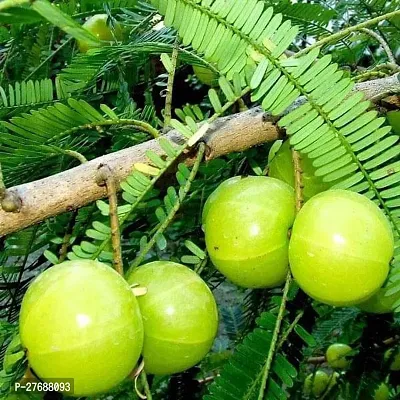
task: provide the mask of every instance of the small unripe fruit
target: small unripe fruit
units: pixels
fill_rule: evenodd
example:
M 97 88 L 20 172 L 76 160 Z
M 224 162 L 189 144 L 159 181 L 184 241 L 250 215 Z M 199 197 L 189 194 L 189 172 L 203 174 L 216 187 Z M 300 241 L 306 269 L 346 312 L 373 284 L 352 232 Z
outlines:
M 262 176 L 251 176 L 243 178 L 235 177 L 221 184 L 211 196 L 205 207 L 205 236 L 207 249 L 211 259 L 216 268 L 230 280 L 237 285 L 248 288 L 258 288 L 273 287 L 281 284 L 286 277 L 288 266 L 288 231 L 293 223 L 295 212 L 295 202 L 293 189 L 285 183 L 276 179 Z
M 107 14 L 98 14 L 91 17 L 83 24 L 83 28 L 87 29 L 91 33 L 101 41 L 111 43 L 116 40 L 114 39 L 121 40 L 122 36 L 122 30 L 121 26 L 117 23 L 115 23 L 114 32 L 112 30 L 108 25 L 107 22 L 108 17 Z M 84 41 L 78 41 L 78 47 L 80 52 L 84 53 L 93 47 L 88 43 Z
M 127 282 L 109 266 L 95 261 L 82 261 L 66 261 L 50 268 L 37 277 L 29 287 L 23 299 L 20 316 L 20 334 L 22 344 L 27 350 L 29 364 L 34 372 L 44 381 L 48 378 L 74 378 L 74 396 L 86 396 L 105 392 L 122 382 L 134 368 L 139 358 L 143 342 L 143 326 L 138 303 Z
M 272 160 L 269 166 L 269 176 L 279 179 L 294 187 L 294 168 L 292 154 L 290 147 L 289 141 L 285 141 L 280 148 Z M 314 175 L 315 169 L 312 164 L 312 160 L 305 155 L 302 155 L 300 163 L 302 170 L 302 183 L 303 185 L 302 194 L 305 201 L 317 194 L 326 190 L 329 188 L 329 184 L 322 181 L 322 179 Z
M 155 261 L 136 268 L 128 278 L 128 283 L 140 285 L 147 288 L 147 294 L 137 297 L 143 318 L 145 335 L 144 340 L 143 354 L 146 372 L 157 375 L 172 374 L 181 372 L 195 365 L 204 358 L 211 348 L 218 329 L 218 314 L 215 300 L 210 290 L 203 280 L 194 272 L 181 264 L 165 261 Z
M 193 70 L 196 76 L 200 82 L 208 86 L 214 87 L 218 86 L 218 75 L 211 70 L 207 68 L 202 66 L 198 66 L 194 65 Z
M 374 396 L 374 400 L 389 400 L 390 396 L 390 392 L 388 387 L 385 383 L 381 383 L 379 387 L 376 390 Z
M 346 359 L 346 355 L 352 352 L 352 348 L 348 345 L 339 343 L 336 343 L 329 346 L 326 352 L 326 358 L 328 363 L 330 367 L 339 369 L 343 369 L 349 367 L 350 361 Z
M 290 266 L 294 277 L 301 288 L 311 297 L 321 302 L 335 306 L 348 306 L 358 304 L 366 300 L 380 288 L 388 275 L 389 265 L 394 249 L 394 241 L 391 227 L 381 210 L 371 201 L 365 197 L 353 192 L 341 190 L 329 190 L 315 196 L 309 200 L 299 212 L 293 226 L 289 249 Z
M 395 293 L 388 296 L 386 294 L 388 290 L 387 288 L 381 288 L 377 293 L 364 302 L 357 305 L 361 310 L 370 313 L 381 314 L 390 313 L 394 312 L 394 306 L 400 299 L 400 292 Z
M 395 371 L 400 371 L 400 349 L 396 349 L 392 348 L 393 349 L 389 349 L 385 352 L 384 357 L 385 361 L 392 360 L 390 366 L 389 365 L 390 370 Z
M 318 397 L 322 395 L 328 387 L 330 379 L 328 375 L 323 371 L 319 370 L 312 374 L 308 375 L 304 382 L 304 386 L 303 390 L 306 395 L 312 394 L 313 396 Z

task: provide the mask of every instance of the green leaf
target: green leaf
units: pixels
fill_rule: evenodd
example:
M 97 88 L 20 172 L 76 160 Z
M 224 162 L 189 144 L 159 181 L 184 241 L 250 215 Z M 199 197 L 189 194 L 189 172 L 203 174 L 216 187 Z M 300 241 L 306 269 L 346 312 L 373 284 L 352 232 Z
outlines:
M 188 249 L 190 251 L 200 259 L 202 260 L 205 259 L 206 255 L 206 254 L 204 251 L 191 241 L 190 240 L 186 240 L 184 243 L 185 245 Z

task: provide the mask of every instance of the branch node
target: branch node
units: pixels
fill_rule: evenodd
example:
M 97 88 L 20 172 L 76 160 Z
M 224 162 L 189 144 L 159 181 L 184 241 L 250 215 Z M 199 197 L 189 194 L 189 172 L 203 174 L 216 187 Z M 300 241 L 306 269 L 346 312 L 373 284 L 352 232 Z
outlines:
M 6 191 L 4 196 L 2 200 L 1 201 L 1 206 L 3 210 L 3 211 L 13 213 L 19 213 L 22 207 L 22 202 L 19 196 L 14 192 L 10 191 Z

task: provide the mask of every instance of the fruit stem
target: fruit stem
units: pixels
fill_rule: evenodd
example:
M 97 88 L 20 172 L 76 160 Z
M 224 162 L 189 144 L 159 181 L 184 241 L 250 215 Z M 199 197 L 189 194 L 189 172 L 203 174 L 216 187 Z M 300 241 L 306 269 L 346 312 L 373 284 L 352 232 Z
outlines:
M 147 400 L 152 400 L 152 396 L 151 392 L 147 378 L 147 375 L 144 369 L 141 372 L 140 377 Z
M 120 238 L 120 229 L 119 225 L 118 212 L 117 191 L 115 181 L 112 172 L 108 166 L 104 165 L 99 170 L 99 179 L 105 183 L 107 189 L 107 193 L 109 201 L 109 210 L 111 233 L 111 237 L 113 253 L 113 264 L 115 269 L 119 274 L 123 275 L 123 267 L 121 247 Z
M 278 342 L 279 337 L 287 302 L 290 285 L 292 281 L 292 275 L 289 267 L 286 279 L 281 302 L 269 350 L 267 360 L 264 367 L 258 396 L 258 400 L 263 400 L 272 364 L 275 354 L 279 349 L 290 332 L 286 331 L 283 335 L 279 343 Z M 303 204 L 302 189 L 302 171 L 300 161 L 300 154 L 292 148 L 292 154 L 294 170 L 295 186 L 296 213 L 298 213 Z M 295 324 L 301 318 L 302 314 L 301 312 L 295 319 Z M 292 324 L 293 328 L 296 326 Z
M 173 87 L 176 69 L 177 60 L 179 51 L 179 40 L 177 36 L 174 46 L 171 57 L 171 68 L 168 74 L 167 90 L 166 95 L 166 99 L 164 111 L 164 130 L 169 126 L 172 116 L 172 105 Z
M 61 248 L 59 252 L 59 263 L 63 262 L 66 258 L 69 245 L 73 230 L 76 220 L 78 214 L 78 210 L 74 210 L 71 215 L 64 235 L 62 244 Z
M 302 180 L 302 172 L 300 155 L 299 154 L 296 150 L 292 149 L 292 156 L 294 169 L 295 189 L 296 209 L 297 213 L 301 208 L 304 202 L 302 191 L 303 187 Z

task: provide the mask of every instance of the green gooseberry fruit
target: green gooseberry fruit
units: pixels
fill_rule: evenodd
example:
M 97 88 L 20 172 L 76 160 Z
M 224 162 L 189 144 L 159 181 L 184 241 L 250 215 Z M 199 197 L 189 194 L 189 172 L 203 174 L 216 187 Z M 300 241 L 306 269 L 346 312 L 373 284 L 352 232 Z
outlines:
M 123 381 L 136 365 L 141 353 L 143 342 L 143 325 L 138 303 L 128 283 L 112 268 L 99 262 L 86 260 L 64 262 L 49 269 L 38 276 L 30 285 L 22 301 L 19 326 L 22 345 L 27 351 L 29 364 L 34 372 L 43 380 L 53 378 L 74 378 L 74 396 L 86 396 L 106 392 Z
M 314 374 L 309 374 L 306 378 L 304 384 L 303 390 L 304 394 L 308 395 L 312 395 L 318 397 L 322 395 L 328 387 L 330 380 L 329 376 L 325 372 L 321 370 L 317 370 Z
M 352 352 L 352 348 L 346 344 L 338 343 L 334 343 L 327 348 L 326 354 L 326 358 L 328 363 L 331 368 L 343 369 L 349 367 L 350 361 L 345 356 Z
M 295 213 L 295 201 L 293 189 L 285 183 L 276 179 L 262 176 L 251 176 L 243 178 L 236 177 L 221 184 L 212 195 L 204 211 L 205 217 L 205 237 L 207 249 L 211 259 L 216 268 L 231 281 L 237 285 L 247 288 L 262 288 L 278 286 L 285 280 L 288 268 L 288 231 L 293 224 Z
M 145 335 L 142 355 L 144 359 L 146 372 L 157 375 L 172 374 L 181 372 L 195 365 L 204 358 L 211 348 L 218 330 L 218 315 L 216 303 L 212 293 L 204 281 L 192 270 L 180 264 L 166 261 L 157 261 L 146 264 L 135 269 L 128 277 L 128 283 L 137 284 L 147 288 L 147 294 L 137 297 L 143 318 Z
M 313 197 L 304 206 L 297 215 L 292 231 L 289 248 L 289 258 L 292 273 L 300 287 L 311 297 L 323 303 L 335 306 L 348 306 L 358 304 L 366 300 L 380 288 L 388 275 L 389 265 L 394 249 L 394 241 L 391 228 L 384 214 L 372 201 L 361 195 L 353 192 L 342 190 L 329 190 Z
M 395 293 L 388 296 L 386 294 L 389 288 L 380 288 L 377 293 L 364 302 L 357 305 L 357 307 L 366 312 L 371 313 L 380 314 L 391 313 L 393 312 L 394 304 L 400 300 L 400 292 Z
M 208 212 L 212 205 L 216 202 L 218 202 L 219 197 L 221 192 L 224 193 L 225 189 L 227 189 L 229 185 L 233 185 L 235 183 L 239 181 L 244 178 L 241 176 L 234 176 L 222 182 L 210 195 L 207 199 L 204 205 L 202 215 L 202 219 L 203 229 L 205 229 L 205 223 Z
M 384 357 L 385 361 L 392 360 L 390 366 L 389 365 L 390 370 L 395 371 L 400 371 L 400 349 L 396 349 L 392 348 L 390 349 L 389 349 L 385 352 Z M 393 357 L 393 353 L 395 352 L 396 350 L 396 352 Z
M 376 390 L 374 396 L 374 400 L 389 400 L 390 396 L 390 392 L 388 387 L 385 383 L 381 383 L 377 389 Z
M 194 73 L 200 82 L 208 86 L 214 87 L 218 86 L 218 75 L 211 70 L 205 67 L 201 66 L 194 65 L 193 68 Z
M 290 146 L 289 141 L 285 141 L 274 156 L 269 166 L 269 176 L 275 178 L 279 179 L 294 187 L 294 169 L 291 149 Z M 322 181 L 322 178 L 314 176 L 315 170 L 312 164 L 312 160 L 305 155 L 302 155 L 301 159 L 303 191 L 302 192 L 304 200 L 307 200 L 317 194 L 328 189 L 329 189 L 329 184 Z
M 121 27 L 119 23 L 115 23 L 114 28 L 114 32 L 107 23 L 108 15 L 106 14 L 97 14 L 92 16 L 83 24 L 83 28 L 87 29 L 90 33 L 99 39 L 100 41 L 109 42 L 105 44 L 110 44 L 110 42 L 114 42 L 115 39 L 120 40 L 122 39 L 123 32 Z M 90 49 L 94 47 L 85 41 L 81 40 L 77 42 L 80 52 L 85 53 Z

